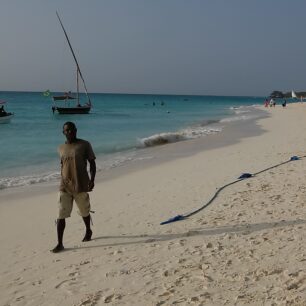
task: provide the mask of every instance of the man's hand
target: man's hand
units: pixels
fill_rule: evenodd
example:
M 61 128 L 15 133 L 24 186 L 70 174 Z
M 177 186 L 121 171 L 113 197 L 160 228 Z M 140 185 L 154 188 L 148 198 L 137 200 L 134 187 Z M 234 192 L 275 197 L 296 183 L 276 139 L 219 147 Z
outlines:
M 92 191 L 94 187 L 95 183 L 94 185 L 94 181 L 89 181 L 88 187 L 88 191 Z
M 88 187 L 89 191 L 92 191 L 94 187 L 94 183 L 96 172 L 96 164 L 94 158 L 93 160 L 89 160 L 90 168 L 90 183 L 89 181 Z

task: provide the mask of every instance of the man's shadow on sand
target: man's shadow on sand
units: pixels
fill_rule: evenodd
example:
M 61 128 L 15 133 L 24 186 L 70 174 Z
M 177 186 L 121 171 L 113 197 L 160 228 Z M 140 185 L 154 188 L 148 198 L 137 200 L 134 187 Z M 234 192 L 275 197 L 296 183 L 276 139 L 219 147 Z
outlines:
M 273 222 L 267 222 L 251 224 L 245 224 L 222 226 L 218 227 L 202 228 L 197 228 L 184 233 L 165 234 L 153 235 L 131 235 L 109 236 L 105 236 L 95 237 L 91 240 L 94 242 L 99 240 L 116 239 L 129 239 L 129 241 L 124 242 L 124 241 L 113 243 L 107 243 L 96 245 L 81 246 L 67 249 L 64 250 L 72 250 L 89 248 L 108 247 L 121 246 L 137 244 L 149 243 L 158 242 L 169 241 L 177 239 L 185 238 L 197 236 L 212 236 L 224 234 L 229 233 L 234 233 L 247 235 L 256 232 L 270 229 L 281 228 L 290 226 L 294 226 L 306 224 L 306 220 L 297 219 L 299 220 L 290 220 L 288 221 L 284 220 Z

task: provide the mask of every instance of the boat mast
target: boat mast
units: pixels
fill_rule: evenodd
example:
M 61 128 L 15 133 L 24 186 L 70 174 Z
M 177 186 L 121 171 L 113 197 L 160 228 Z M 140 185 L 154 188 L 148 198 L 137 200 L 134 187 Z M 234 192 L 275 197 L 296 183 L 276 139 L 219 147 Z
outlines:
M 77 106 L 80 106 L 79 97 L 79 71 L 77 68 L 76 75 L 77 89 Z
M 88 100 L 89 105 L 91 105 L 91 101 L 87 90 L 85 82 L 83 77 L 77 60 L 74 52 L 69 39 L 65 29 L 61 20 L 59 16 L 58 12 L 56 12 L 57 18 L 58 16 L 59 21 L 64 33 L 66 38 L 72 54 L 76 64 L 77 68 L 77 75 L 79 74 L 82 80 L 85 90 L 87 96 L 89 101 Z

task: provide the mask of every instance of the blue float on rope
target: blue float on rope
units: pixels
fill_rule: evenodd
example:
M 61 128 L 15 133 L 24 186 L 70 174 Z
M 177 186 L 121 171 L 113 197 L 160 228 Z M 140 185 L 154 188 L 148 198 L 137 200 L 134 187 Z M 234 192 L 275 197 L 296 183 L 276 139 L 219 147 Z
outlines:
M 253 175 L 249 173 L 244 173 L 240 176 L 239 177 L 238 179 L 243 179 L 252 177 Z
M 182 215 L 178 215 L 174 217 L 169 219 L 166 221 L 160 223 L 160 225 L 162 225 L 178 221 L 185 219 L 186 218 Z

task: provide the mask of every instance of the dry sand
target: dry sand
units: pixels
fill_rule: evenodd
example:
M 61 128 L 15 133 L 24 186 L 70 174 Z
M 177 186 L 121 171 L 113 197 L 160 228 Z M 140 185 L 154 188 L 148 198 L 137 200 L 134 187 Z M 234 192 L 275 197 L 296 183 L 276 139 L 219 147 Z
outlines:
M 205 150 L 199 153 L 149 166 L 99 181 L 91 195 L 93 210 L 94 234 L 92 242 L 81 243 L 84 232 L 82 220 L 75 211 L 67 223 L 64 240 L 66 251 L 55 255 L 48 250 L 56 245 L 56 229 L 54 222 L 57 213 L 56 190 L 41 189 L 45 192 L 36 192 L 36 188 L 28 188 L 22 191 L 10 190 L 10 194 L 0 191 L 0 226 L 1 262 L 0 305 L 177 305 L 306 305 L 306 204 L 306 158 L 290 162 L 225 188 L 209 206 L 197 214 L 185 220 L 161 226 L 160 222 L 179 214 L 190 212 L 206 203 L 213 195 L 217 188 L 235 180 L 243 172 L 254 173 L 287 160 L 293 155 L 306 156 L 306 104 L 290 104 L 285 110 L 280 107 L 266 109 L 270 116 L 256 122 L 263 133 L 250 137 L 242 138 L 234 143 Z M 205 139 L 168 145 L 169 150 L 179 152 L 183 146 L 205 143 Z

